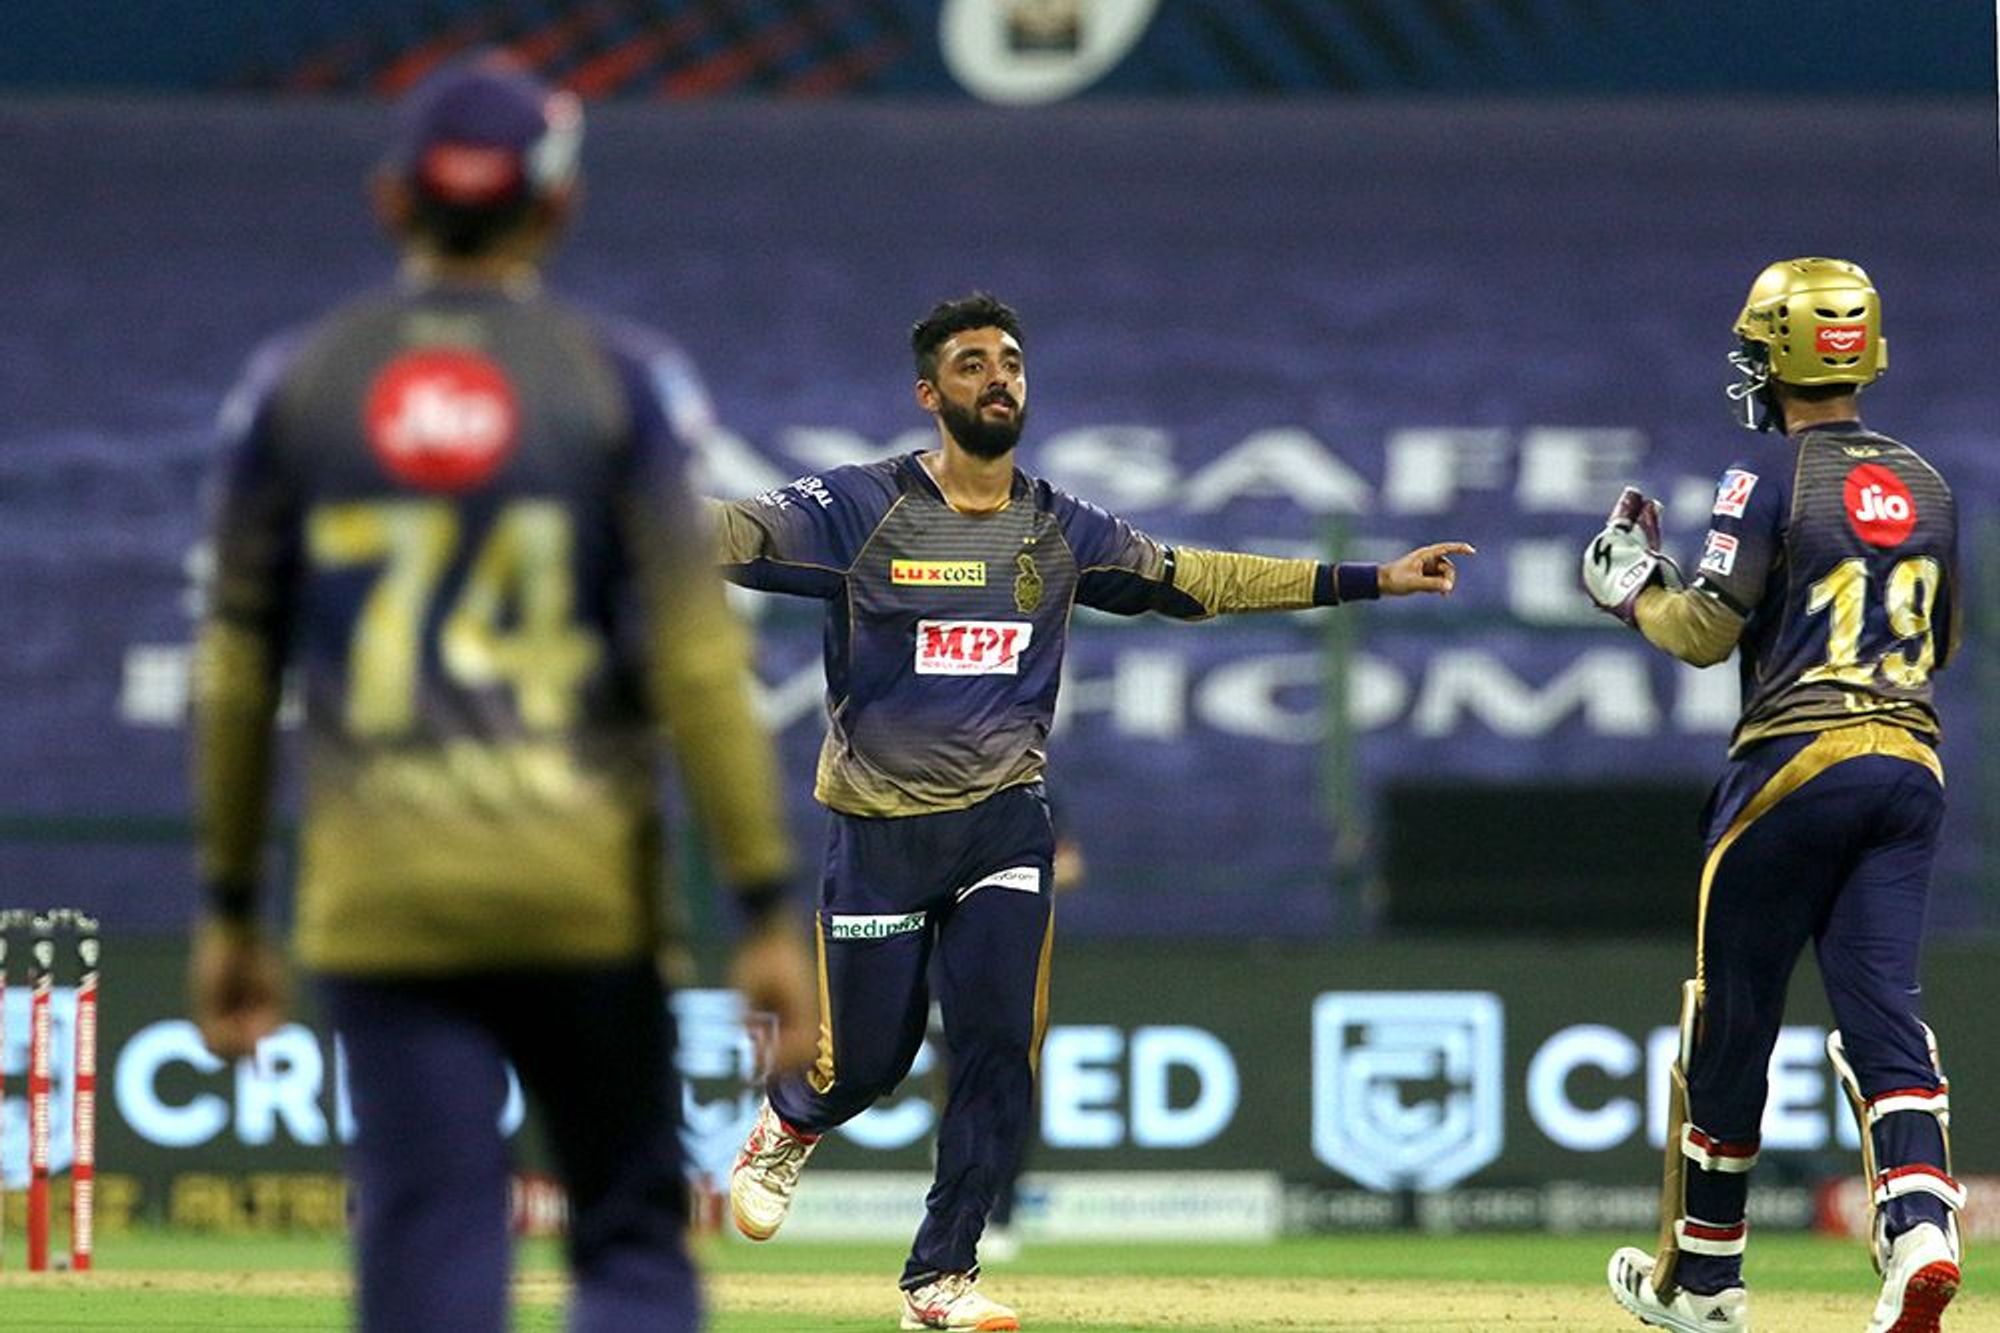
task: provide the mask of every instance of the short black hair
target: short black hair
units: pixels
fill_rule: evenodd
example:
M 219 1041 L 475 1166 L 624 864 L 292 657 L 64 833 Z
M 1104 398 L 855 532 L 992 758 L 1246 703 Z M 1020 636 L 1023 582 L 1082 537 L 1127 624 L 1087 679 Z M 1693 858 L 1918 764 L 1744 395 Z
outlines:
M 1814 385 L 1800 385 L 1780 380 L 1787 394 L 1801 402 L 1821 403 L 1836 400 L 1844 396 L 1855 394 L 1862 386 L 1852 383 L 1842 382 Z
M 410 228 L 443 254 L 455 258 L 476 257 L 491 251 L 527 221 L 536 201 L 533 196 L 526 193 L 493 205 L 472 206 L 452 204 L 435 199 L 419 188 L 413 191 Z
M 997 327 L 1020 343 L 1023 339 L 1019 318 L 1014 310 L 985 291 L 976 291 L 967 297 L 940 302 L 911 330 L 911 346 L 919 379 L 935 383 L 938 349 L 949 338 L 968 329 Z

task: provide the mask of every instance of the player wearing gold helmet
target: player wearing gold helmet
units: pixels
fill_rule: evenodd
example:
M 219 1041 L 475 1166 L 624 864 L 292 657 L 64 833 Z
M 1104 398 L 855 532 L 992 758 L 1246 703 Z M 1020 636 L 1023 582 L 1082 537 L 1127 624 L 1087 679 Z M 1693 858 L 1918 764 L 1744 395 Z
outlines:
M 1655 1327 L 1728 1333 L 1750 1327 L 1742 1269 L 1748 1180 L 1757 1159 L 1769 1064 L 1794 963 L 1810 941 L 1838 1024 L 1827 1049 L 1858 1116 L 1873 1213 L 1872 1252 L 1884 1279 L 1870 1333 L 1930 1333 L 1960 1284 L 1957 1214 L 1965 1194 L 1950 1173 L 1947 1086 L 1919 1006 L 1918 968 L 1929 877 L 1944 807 L 1931 674 L 1949 660 L 1957 642 L 1956 512 L 1949 486 L 1912 448 L 1860 425 L 1857 394 L 1887 367 L 1879 297 L 1862 268 L 1839 259 L 1801 258 L 1770 265 L 1757 279 L 1735 324 L 1739 380 L 1727 390 L 1747 428 L 1782 433 L 1784 445 L 1739 458 L 1722 475 L 1692 583 L 1659 549 L 1659 503 L 1628 487 L 1584 555 L 1584 582 L 1593 600 L 1663 650 L 1700 667 L 1740 655 L 1743 707 L 1726 767 L 1708 802 L 1694 977 L 1684 987 L 1657 1256 L 1628 1246 L 1612 1256 L 1607 1275 L 1618 1304 Z

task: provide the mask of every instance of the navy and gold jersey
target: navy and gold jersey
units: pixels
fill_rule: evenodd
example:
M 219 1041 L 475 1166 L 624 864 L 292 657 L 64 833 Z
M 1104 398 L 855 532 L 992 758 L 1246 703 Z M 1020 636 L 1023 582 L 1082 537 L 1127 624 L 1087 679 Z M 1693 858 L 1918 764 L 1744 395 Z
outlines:
M 1849 422 L 1806 430 L 1791 440 L 1788 455 L 1740 460 L 1723 473 L 1697 569 L 1694 595 L 1708 595 L 1742 620 L 1739 641 L 1743 706 L 1731 751 L 1768 736 L 1823 730 L 1865 720 L 1882 720 L 1934 738 L 1939 731 L 1930 675 L 1949 660 L 1957 644 L 1959 611 L 1955 558 L 1957 525 L 1953 494 L 1938 473 L 1910 447 Z
M 827 600 L 824 644 L 829 725 L 818 768 L 815 795 L 831 809 L 855 816 L 897 816 L 958 809 L 1041 776 L 1072 606 L 1080 604 L 1122 614 L 1156 611 L 1188 620 L 1231 611 L 1299 608 L 1332 601 L 1341 581 L 1355 597 L 1362 580 L 1345 580 L 1317 562 L 1169 547 L 1106 512 L 1016 470 L 1009 503 L 993 513 L 964 514 L 950 507 L 917 453 L 869 464 L 841 467 L 745 501 L 716 506 L 721 560 L 728 578 L 749 587 Z
M 723 604 L 698 504 L 689 491 L 683 429 L 707 410 L 701 387 L 678 350 L 646 333 L 586 318 L 533 292 L 426 286 L 369 296 L 262 350 L 225 410 L 213 532 L 218 571 L 197 657 L 197 801 L 203 874 L 214 884 L 255 881 L 280 672 L 289 666 L 304 706 L 305 791 L 297 915 L 298 951 L 308 966 L 339 973 L 443 970 L 640 956 L 656 944 L 657 758 L 662 724 L 731 879 L 766 882 L 787 870 L 770 748 L 747 712 L 745 636 Z

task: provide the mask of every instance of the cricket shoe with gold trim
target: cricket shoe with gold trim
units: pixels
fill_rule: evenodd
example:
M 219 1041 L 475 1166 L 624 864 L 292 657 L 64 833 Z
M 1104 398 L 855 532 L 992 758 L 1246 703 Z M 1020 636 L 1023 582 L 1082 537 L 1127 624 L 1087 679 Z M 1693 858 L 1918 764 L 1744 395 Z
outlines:
M 801 1169 L 821 1137 L 797 1132 L 787 1125 L 766 1099 L 760 1106 L 759 1114 L 736 1159 L 730 1178 L 730 1200 L 736 1229 L 753 1241 L 769 1240 L 777 1231 L 788 1213 Z
M 1015 1311 L 988 1298 L 978 1290 L 976 1276 L 964 1273 L 948 1273 L 929 1283 L 903 1291 L 904 1311 L 900 1324 L 902 1330 L 945 1330 L 1001 1333 L 1021 1328 Z
M 1662 1302 L 1650 1281 L 1656 1262 L 1654 1255 L 1630 1246 L 1618 1249 L 1610 1259 L 1606 1277 L 1617 1304 L 1646 1324 L 1683 1333 L 1746 1333 L 1750 1329 L 1747 1292 L 1741 1287 L 1728 1288 L 1709 1296 L 1677 1289 L 1670 1300 Z
M 1958 1291 L 1962 1276 L 1954 1249 L 1940 1227 L 1924 1222 L 1894 1239 L 1881 1294 L 1869 1327 L 1869 1333 L 1939 1333 L 1942 1313 Z

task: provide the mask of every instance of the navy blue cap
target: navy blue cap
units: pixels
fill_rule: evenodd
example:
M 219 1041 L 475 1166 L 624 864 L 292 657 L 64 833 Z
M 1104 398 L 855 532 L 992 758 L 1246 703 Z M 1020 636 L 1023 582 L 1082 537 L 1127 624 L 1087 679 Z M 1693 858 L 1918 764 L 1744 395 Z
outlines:
M 442 204 L 474 208 L 503 206 L 529 195 L 545 195 L 568 184 L 575 174 L 582 132 L 582 106 L 574 94 L 551 89 L 503 58 L 490 56 L 451 65 L 422 82 L 403 100 L 399 134 L 389 165 L 417 191 Z

